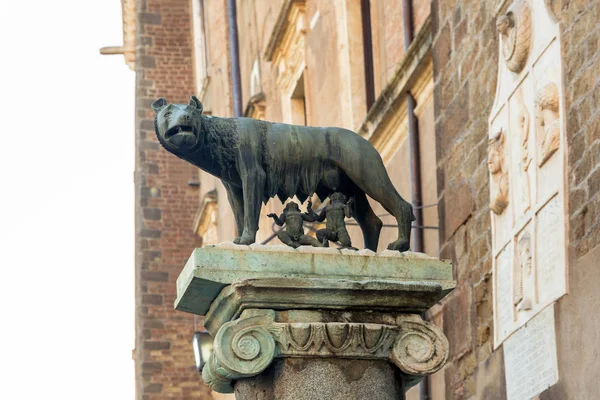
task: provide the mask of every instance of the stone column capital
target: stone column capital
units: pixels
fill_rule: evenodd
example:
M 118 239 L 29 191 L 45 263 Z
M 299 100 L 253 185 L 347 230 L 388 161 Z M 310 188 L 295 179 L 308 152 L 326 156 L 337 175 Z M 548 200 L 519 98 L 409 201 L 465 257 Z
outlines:
M 379 360 L 391 362 L 402 372 L 409 384 L 415 384 L 422 377 L 438 371 L 446 362 L 448 355 L 448 341 L 438 327 L 421 319 L 419 315 L 402 315 L 395 318 L 391 317 L 389 323 L 331 322 L 277 322 L 277 313 L 273 310 L 259 310 L 254 309 L 244 311 L 239 319 L 222 325 L 215 336 L 214 351 L 203 371 L 203 380 L 215 391 L 225 393 L 233 393 L 233 381 L 257 375 L 263 372 L 275 358 L 334 358 L 360 360 Z M 307 313 L 308 317 L 319 314 L 320 313 Z
M 210 388 L 221 393 L 233 393 L 232 381 L 257 375 L 270 365 L 276 354 L 276 344 L 270 330 L 274 320 L 274 312 L 249 313 L 242 318 L 224 324 L 218 331 L 214 339 L 213 352 L 202 372 L 203 379 Z

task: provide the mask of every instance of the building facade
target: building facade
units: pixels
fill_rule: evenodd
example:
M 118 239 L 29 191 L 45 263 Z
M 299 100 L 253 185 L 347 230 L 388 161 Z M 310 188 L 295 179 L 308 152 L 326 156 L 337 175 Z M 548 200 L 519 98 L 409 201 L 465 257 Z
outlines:
M 225 190 L 219 180 L 190 166 L 160 148 L 154 133 L 154 113 L 149 104 L 160 96 L 173 103 L 186 103 L 193 93 L 203 102 L 205 115 L 234 116 L 237 101 L 244 116 L 276 122 L 349 128 L 369 140 L 379 151 L 395 186 L 404 199 L 414 199 L 419 216 L 412 233 L 415 249 L 453 261 L 458 287 L 426 316 L 447 334 L 451 351 L 449 363 L 422 387 L 412 388 L 408 398 L 455 399 L 516 399 L 537 396 L 541 399 L 592 399 L 599 391 L 600 351 L 597 347 L 600 324 L 593 316 L 600 251 L 600 50 L 600 2 L 588 0 L 443 1 L 437 0 L 237 0 L 235 20 L 229 0 L 123 0 L 124 44 L 121 51 L 136 74 L 136 346 L 135 350 L 137 393 L 139 399 L 192 398 L 219 398 L 203 385 L 195 367 L 190 339 L 203 321 L 173 310 L 176 278 L 194 247 L 234 239 L 236 230 Z M 257 242 L 277 244 L 274 225 L 265 214 L 282 211 L 282 204 L 274 198 L 263 209 Z M 382 250 L 395 236 L 394 220 L 377 203 L 372 206 L 384 223 L 380 244 Z M 353 243 L 362 247 L 361 232 L 349 222 Z M 239 46 L 237 55 L 230 29 L 235 21 Z M 525 335 L 550 338 L 537 347 Z M 546 383 L 549 388 L 535 389 L 529 380 Z M 531 370 L 548 371 L 544 377 L 532 375 Z M 555 364 L 538 360 L 549 353 Z M 232 78 L 239 64 L 240 83 Z

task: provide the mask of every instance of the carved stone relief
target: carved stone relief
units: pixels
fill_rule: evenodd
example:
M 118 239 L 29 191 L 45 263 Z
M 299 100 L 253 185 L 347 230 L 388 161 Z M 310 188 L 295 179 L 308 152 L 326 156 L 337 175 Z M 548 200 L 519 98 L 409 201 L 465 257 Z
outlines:
M 517 311 L 531 310 L 533 306 L 533 297 L 534 293 L 532 260 L 531 237 L 530 232 L 525 232 L 519 239 L 517 245 L 517 259 L 514 283 L 515 283 L 513 300 L 516 307 Z
M 521 113 L 518 117 L 518 125 L 521 148 L 521 166 L 520 170 L 521 176 L 521 199 L 523 207 L 523 211 L 526 211 L 530 205 L 530 188 L 528 171 L 531 160 L 528 147 L 530 120 L 529 113 L 524 104 L 522 104 Z
M 502 55 L 509 69 L 514 72 L 518 73 L 522 71 L 526 63 L 530 51 L 531 37 L 531 12 L 526 0 L 516 0 L 508 10 L 506 14 L 499 17 L 496 22 L 496 26 L 501 38 L 501 43 Z
M 537 193 L 538 201 L 546 202 L 559 190 L 562 183 L 558 177 L 563 175 L 564 156 L 566 149 L 562 148 L 566 142 L 562 140 L 564 120 L 561 116 L 563 112 L 561 104 L 561 79 L 560 65 L 557 61 L 560 57 L 560 44 L 555 40 L 548 46 L 534 64 L 532 69 L 533 75 L 533 94 L 534 98 L 533 117 L 534 121 L 532 135 L 534 140 L 532 150 L 535 155 L 535 161 L 537 180 Z
M 501 109 L 490 124 L 488 146 L 488 161 L 490 196 L 490 209 L 492 216 L 492 222 L 495 235 L 492 238 L 494 242 L 493 246 L 498 249 L 505 247 L 511 236 L 511 228 L 513 224 L 515 209 L 519 209 L 518 182 L 519 176 L 511 173 L 515 171 L 514 163 L 519 157 L 514 151 L 513 143 L 519 141 L 514 135 L 515 129 L 509 122 L 510 107 L 506 104 Z
M 514 159 L 516 162 L 514 166 L 517 172 L 515 185 L 517 189 L 515 195 L 518 205 L 517 212 L 519 216 L 528 210 L 531 204 L 530 166 L 533 158 L 530 153 L 530 141 L 531 119 L 525 99 L 524 89 L 524 85 L 529 83 L 528 78 L 515 92 L 511 99 L 511 133 L 516 143 L 514 147 L 515 151 Z
M 542 87 L 537 93 L 536 102 L 536 125 L 542 137 L 539 149 L 538 165 L 541 167 L 558 149 L 560 144 L 560 128 L 559 105 L 558 90 L 556 84 L 551 82 Z
M 562 110 L 561 59 L 559 29 L 547 0 L 515 0 L 509 7 L 507 13 L 498 18 L 497 27 L 501 37 L 500 43 L 497 91 L 489 122 L 490 209 L 492 222 L 492 240 L 494 287 L 494 346 L 496 347 L 550 304 L 566 294 L 566 251 L 564 183 L 565 179 L 564 110 Z
M 505 134 L 501 130 L 489 140 L 488 151 L 488 167 L 492 176 L 492 192 L 490 208 L 495 214 L 502 214 L 509 202 L 509 188 L 508 175 L 505 160 Z

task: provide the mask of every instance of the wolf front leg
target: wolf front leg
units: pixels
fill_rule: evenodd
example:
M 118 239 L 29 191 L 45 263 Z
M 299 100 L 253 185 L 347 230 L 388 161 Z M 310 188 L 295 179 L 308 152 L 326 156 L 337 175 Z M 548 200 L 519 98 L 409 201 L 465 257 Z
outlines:
M 223 182 L 224 187 L 226 188 L 227 194 L 228 199 L 233 212 L 236 224 L 238 238 L 242 235 L 244 226 L 244 212 L 243 193 L 242 188 L 233 185 L 229 183 Z
M 240 174 L 242 182 L 244 215 L 243 217 L 244 225 L 242 235 L 234 241 L 234 243 L 248 245 L 255 242 L 262 205 L 262 201 L 264 194 L 264 189 L 266 178 L 266 174 L 257 161 L 255 156 L 253 157 L 246 154 L 245 160 L 243 158 L 240 167 Z

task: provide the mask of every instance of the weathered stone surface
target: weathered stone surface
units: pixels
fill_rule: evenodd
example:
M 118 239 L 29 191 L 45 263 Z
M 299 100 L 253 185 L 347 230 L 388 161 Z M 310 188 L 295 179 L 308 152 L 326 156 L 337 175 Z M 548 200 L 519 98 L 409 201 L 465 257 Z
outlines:
M 237 399 L 242 400 L 248 399 L 309 400 L 319 399 L 340 400 L 381 400 L 404 399 L 403 389 L 400 382 L 395 379 L 395 373 L 392 365 L 381 361 L 365 360 L 359 360 L 323 359 L 319 360 L 289 359 L 278 360 L 262 374 L 258 376 L 239 380 L 235 386 L 235 394 Z
M 185 299 L 181 301 L 178 310 L 197 313 L 207 309 L 204 325 L 211 332 L 216 332 L 222 324 L 238 316 L 246 309 L 253 308 L 283 310 L 308 309 L 320 309 L 354 311 L 358 310 L 415 313 L 422 313 L 439 301 L 449 291 L 436 282 L 385 281 L 381 280 L 371 281 L 361 281 L 305 278 L 297 277 L 295 278 L 262 278 L 237 281 L 221 290 L 218 296 L 209 304 L 205 304 L 206 298 L 201 292 L 207 288 L 200 279 L 193 281 L 199 284 L 190 286 Z
M 467 219 L 471 214 L 473 212 L 474 202 L 472 191 L 468 183 L 466 182 L 461 182 L 455 187 L 451 188 L 447 188 L 444 200 L 446 216 L 444 223 L 444 238 L 448 240 Z
M 479 364 L 476 373 L 476 389 L 474 399 L 479 400 L 506 400 L 506 392 L 503 362 L 503 355 L 501 350 L 495 352 L 484 362 Z
M 446 303 L 444 320 L 444 331 L 452 344 L 451 351 L 451 359 L 459 358 L 470 350 L 472 345 L 472 328 L 471 313 L 473 309 L 472 290 L 470 286 L 462 286 L 452 294 L 451 299 Z
M 266 247 L 262 248 L 255 246 L 252 251 L 245 251 L 247 246 L 228 245 L 222 244 L 217 246 L 209 246 L 195 250 L 177 280 L 178 297 L 175 303 L 176 309 L 203 315 L 208 311 L 208 307 L 226 285 L 245 280 L 252 280 L 270 278 L 287 278 L 335 280 L 317 288 L 329 287 L 333 289 L 350 289 L 357 293 L 361 290 L 383 290 L 437 293 L 430 296 L 428 301 L 434 303 L 424 305 L 421 296 L 415 296 L 418 301 L 419 309 L 424 306 L 428 308 L 454 287 L 451 263 L 420 254 L 391 252 L 384 257 L 376 256 L 364 256 L 356 252 L 345 255 L 332 253 L 327 249 L 313 248 L 301 251 L 272 252 Z M 302 286 L 310 289 L 311 285 L 306 279 Z M 299 286 L 298 281 L 284 286 L 292 287 Z
M 600 381 L 595 374 L 588 372 L 591 365 L 595 365 L 600 356 L 600 348 L 594 344 L 600 343 L 600 319 L 593 317 L 597 312 L 597 306 L 600 299 L 600 294 L 597 289 L 597 283 L 600 279 L 600 269 L 597 264 L 600 257 L 600 246 L 596 246 L 585 256 L 575 262 L 569 269 L 569 280 L 572 287 L 578 288 L 577 292 L 566 297 L 556 305 L 557 346 L 559 365 L 559 382 L 542 395 L 541 399 L 556 400 L 570 398 L 573 394 L 581 396 L 571 398 L 586 398 L 587 394 L 600 393 Z M 585 336 L 581 335 L 584 327 L 589 333 Z

